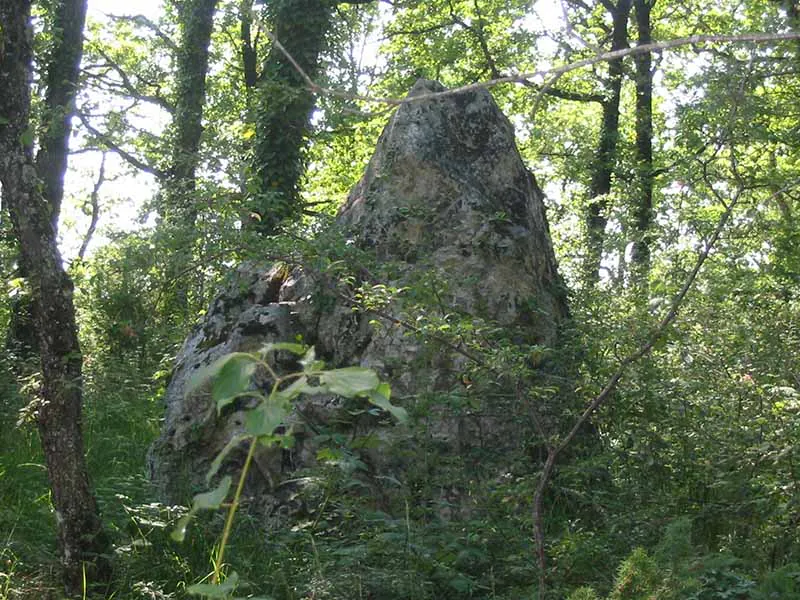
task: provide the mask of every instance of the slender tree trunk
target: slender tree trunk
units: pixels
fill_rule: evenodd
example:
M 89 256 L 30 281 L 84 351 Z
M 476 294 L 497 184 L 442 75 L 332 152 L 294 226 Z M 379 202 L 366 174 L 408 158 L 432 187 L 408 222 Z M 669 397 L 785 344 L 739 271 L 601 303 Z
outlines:
M 74 114 L 74 101 L 77 90 L 80 64 L 83 47 L 83 31 L 86 14 L 86 2 L 73 1 L 56 2 L 53 8 L 55 20 L 52 34 L 57 40 L 47 67 L 45 100 L 39 139 L 40 148 L 36 157 L 37 174 L 43 186 L 43 195 L 50 205 L 52 229 L 57 230 L 64 190 L 64 174 L 67 168 L 70 135 L 72 130 L 72 118 Z
M 636 68 L 636 105 L 635 109 L 636 131 L 636 147 L 637 195 L 633 209 L 635 238 L 633 242 L 632 262 L 634 280 L 638 284 L 645 284 L 649 276 L 652 238 L 651 229 L 653 218 L 653 198 L 654 176 L 652 139 L 653 135 L 652 110 L 653 86 L 652 59 L 650 53 L 642 53 L 634 57 Z M 646 45 L 652 43 L 651 30 L 651 10 L 656 0 L 634 0 L 638 34 L 637 45 Z
M 260 217 L 250 224 L 262 234 L 272 234 L 282 220 L 299 216 L 302 211 L 300 188 L 306 165 L 305 150 L 310 130 L 310 118 L 315 105 L 314 95 L 295 67 L 277 45 L 273 46 L 264 64 L 259 83 L 261 100 L 257 109 L 254 171 L 259 191 L 252 212 Z M 330 27 L 333 3 L 326 0 L 278 0 L 273 3 L 272 25 L 274 36 L 305 73 L 312 78 L 318 75 L 320 54 L 324 50 L 326 35 Z
M 598 281 L 604 245 L 609 195 L 612 189 L 613 175 L 617 160 L 617 147 L 619 136 L 619 110 L 623 77 L 623 59 L 610 60 L 608 64 L 609 75 L 607 96 L 603 103 L 602 123 L 599 142 L 592 168 L 592 175 L 589 190 L 589 200 L 585 218 L 587 234 L 587 253 L 584 264 L 584 280 L 586 287 L 593 287 Z M 611 51 L 620 50 L 628 47 L 628 23 L 631 7 L 631 0 L 619 0 L 611 12 L 613 23 Z
M 3 195 L 20 248 L 22 262 L 28 273 L 33 301 L 33 319 L 39 345 L 42 379 L 42 400 L 38 407 L 37 420 L 57 517 L 62 560 L 67 590 L 71 595 L 81 591 L 84 572 L 89 582 L 106 578 L 110 572 L 108 558 L 109 544 L 102 528 L 95 499 L 90 489 L 85 461 L 81 421 L 82 383 L 81 376 L 82 358 L 78 341 L 71 281 L 63 268 L 53 225 L 53 207 L 45 196 L 48 178 L 54 177 L 55 170 L 48 167 L 44 179 L 40 179 L 33 157 L 30 124 L 32 57 L 30 22 L 30 0 L 0 0 L 0 114 L 4 119 L 0 126 L 0 181 L 3 187 Z M 63 51 L 76 63 L 80 62 L 86 0 L 66 0 L 57 6 L 57 14 L 66 16 L 59 28 L 61 37 L 58 45 L 78 45 Z M 52 81 L 62 82 L 78 72 L 71 62 L 61 64 L 64 72 L 52 75 Z M 67 94 L 62 111 L 65 116 L 72 113 L 72 96 Z M 68 139 L 69 125 L 61 131 Z M 72 79 L 73 94 L 76 79 Z
M 57 40 L 47 64 L 45 101 L 43 107 L 39 139 L 40 148 L 36 157 L 37 172 L 43 188 L 42 192 L 50 207 L 50 217 L 53 228 L 57 230 L 64 190 L 63 175 L 66 170 L 68 155 L 68 143 L 71 132 L 72 106 L 76 92 L 82 45 L 83 27 L 86 9 L 83 2 L 60 2 L 53 5 L 53 36 Z M 30 298 L 20 297 L 13 303 L 10 323 L 6 340 L 6 350 L 15 357 L 17 373 L 23 374 L 28 371 L 26 365 L 37 359 L 38 349 L 33 328 L 33 308 Z M 20 257 L 18 261 L 19 276 L 24 278 L 28 275 Z
M 179 21 L 181 30 L 181 38 L 177 58 L 177 95 L 173 123 L 173 153 L 164 190 L 164 227 L 168 229 L 170 239 L 175 246 L 171 251 L 167 271 L 168 283 L 171 287 L 176 309 L 185 314 L 188 307 L 192 277 L 186 272 L 191 262 L 196 235 L 195 226 L 197 218 L 197 171 L 200 161 L 199 153 L 203 129 L 203 116 L 206 99 L 206 82 L 209 58 L 209 49 L 213 27 L 213 20 L 218 0 L 188 0 L 180 5 Z
M 240 4 L 240 39 L 242 46 L 242 64 L 244 72 L 244 79 L 246 91 L 249 95 L 251 89 L 255 87 L 258 81 L 257 56 L 252 37 L 253 5 L 253 0 L 243 0 Z

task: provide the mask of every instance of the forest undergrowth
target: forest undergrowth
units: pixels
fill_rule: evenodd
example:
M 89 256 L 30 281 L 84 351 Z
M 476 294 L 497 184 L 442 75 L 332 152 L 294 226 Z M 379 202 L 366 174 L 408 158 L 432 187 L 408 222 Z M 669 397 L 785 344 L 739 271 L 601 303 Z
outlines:
M 776 313 L 767 290 L 746 298 L 751 310 L 771 312 L 760 329 L 735 323 L 737 298 L 722 301 L 713 285 L 705 284 L 703 296 L 688 304 L 677 327 L 650 358 L 637 365 L 612 402 L 593 421 L 598 440 L 560 463 L 546 498 L 549 597 L 572 599 L 739 599 L 800 598 L 794 453 L 800 399 L 792 386 L 782 384 L 793 366 L 781 359 L 797 340 L 785 333 L 778 348 L 772 333 L 784 317 L 784 331 L 794 333 L 792 305 Z M 364 483 L 365 466 L 346 439 L 314 469 L 296 475 L 315 481 L 303 490 L 306 518 L 264 534 L 264 522 L 245 513 L 237 519 L 227 559 L 242 580 L 236 597 L 271 598 L 391 599 L 530 598 L 536 594 L 538 576 L 530 505 L 541 464 L 541 448 L 534 438 L 520 441 L 517 451 L 498 455 L 477 447 L 454 453 L 432 445 L 406 476 L 404 493 L 377 500 Z M 183 598 L 188 585 L 209 580 L 223 516 L 203 513 L 183 544 L 175 543 L 169 535 L 186 508 L 157 504 L 146 474 L 147 449 L 158 433 L 163 412 L 161 401 L 171 359 L 151 350 L 170 346 L 159 338 L 150 349 L 118 346 L 108 352 L 90 333 L 110 329 L 87 327 L 85 426 L 88 463 L 106 527 L 114 539 L 115 578 L 106 588 L 87 590 L 88 596 L 108 599 Z M 23 409 L 32 390 L 17 390 L 10 371 L 2 395 L 0 475 L 0 599 L 61 598 L 54 519 L 38 438 Z M 574 343 L 581 347 L 582 369 L 577 381 L 591 390 L 608 367 L 601 343 L 588 345 L 586 331 L 625 343 L 623 320 L 613 321 L 605 309 L 577 311 Z M 728 326 L 712 331 L 698 323 L 726 318 Z M 464 398 L 430 398 L 430 402 L 457 406 Z M 423 421 L 427 405 L 420 403 L 410 417 Z M 443 490 L 459 490 L 459 499 L 449 502 Z M 730 366 L 744 360 L 738 373 Z

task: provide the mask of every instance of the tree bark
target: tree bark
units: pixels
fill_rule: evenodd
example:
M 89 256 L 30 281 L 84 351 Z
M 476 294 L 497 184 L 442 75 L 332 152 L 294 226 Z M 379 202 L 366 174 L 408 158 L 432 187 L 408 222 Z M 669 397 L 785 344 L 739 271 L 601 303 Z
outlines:
M 40 179 L 33 157 L 30 124 L 32 57 L 30 18 L 31 0 L 0 0 L 0 123 L 0 179 L 3 195 L 20 247 L 21 259 L 29 278 L 34 309 L 33 316 L 41 359 L 42 390 L 37 412 L 37 423 L 43 447 L 58 522 L 62 564 L 68 593 L 81 593 L 84 574 L 89 582 L 105 578 L 111 573 L 108 558 L 109 542 L 103 531 L 95 499 L 91 491 L 85 462 L 81 420 L 82 382 L 81 378 L 82 358 L 78 341 L 71 281 L 63 267 L 53 224 L 53 207 L 44 194 L 48 192 L 47 178 L 54 178 L 55 168 L 48 165 L 44 180 Z M 65 16 L 58 45 L 78 45 L 64 51 L 76 63 L 80 62 L 86 0 L 63 0 L 57 14 Z M 55 61 L 64 70 L 47 78 L 60 83 L 78 72 L 72 63 Z M 61 108 L 67 121 L 74 108 L 69 104 Z M 55 188 L 63 190 L 63 172 Z M 59 117 L 62 134 L 65 126 Z
M 652 109 L 653 87 L 652 61 L 650 53 L 642 53 L 634 56 L 636 68 L 636 104 L 635 108 L 636 134 L 636 158 L 637 194 L 633 209 L 635 238 L 633 242 L 632 261 L 634 283 L 645 284 L 649 273 L 652 238 L 651 229 L 653 218 L 653 198 L 654 176 L 652 139 L 653 135 Z M 647 45 L 652 42 L 651 29 L 651 10 L 656 0 L 634 0 L 638 33 L 637 46 Z
M 65 1 L 54 4 L 54 27 L 51 33 L 57 40 L 47 66 L 45 103 L 39 138 L 40 147 L 36 159 L 37 174 L 44 188 L 43 195 L 49 201 L 53 228 L 57 230 L 64 190 L 64 174 L 67 167 L 69 138 L 72 130 L 72 121 L 83 43 L 82 37 L 86 14 L 86 2 Z
M 272 234 L 283 219 L 300 216 L 302 209 L 300 188 L 306 165 L 305 150 L 310 130 L 310 118 L 315 105 L 314 93 L 308 87 L 295 67 L 281 50 L 274 44 L 263 66 L 259 84 L 260 101 L 257 109 L 254 169 L 258 190 L 253 212 L 259 217 L 250 224 L 262 234 Z M 272 27 L 275 37 L 304 72 L 311 78 L 316 77 L 319 69 L 319 57 L 325 46 L 325 39 L 330 26 L 334 3 L 324 0 L 279 0 L 274 3 Z
M 50 206 L 50 217 L 53 228 L 57 230 L 64 190 L 63 175 L 67 167 L 69 138 L 72 130 L 72 117 L 82 51 L 82 39 L 86 10 L 85 2 L 59 2 L 52 7 L 54 25 L 50 33 L 56 40 L 51 55 L 47 57 L 45 102 L 43 106 L 39 137 L 40 148 L 36 157 L 36 167 L 43 189 L 43 194 Z M 34 308 L 29 298 L 21 297 L 14 301 L 5 345 L 6 349 L 15 359 L 15 370 L 20 374 L 25 374 L 30 363 L 38 358 L 38 347 L 32 325 Z M 18 268 L 18 277 L 29 277 L 20 256 Z
M 176 309 L 183 313 L 187 310 L 191 293 L 190 278 L 185 275 L 192 258 L 192 248 L 196 239 L 195 223 L 197 218 L 197 169 L 200 163 L 200 149 L 203 130 L 203 116 L 206 99 L 206 82 L 213 22 L 218 0 L 188 0 L 180 5 L 179 21 L 182 34 L 177 54 L 177 95 L 172 126 L 174 139 L 171 163 L 164 186 L 163 224 L 169 231 L 168 238 L 175 244 L 168 258 L 167 273 Z
M 598 283 L 605 238 L 605 228 L 608 220 L 607 213 L 615 166 L 617 159 L 617 147 L 619 136 L 619 110 L 623 77 L 623 58 L 608 61 L 609 76 L 607 96 L 603 103 L 601 132 L 592 169 L 592 174 L 589 190 L 589 200 L 585 219 L 587 235 L 587 253 L 584 264 L 584 282 L 587 287 L 592 287 Z M 605 4 L 612 15 L 613 22 L 611 51 L 621 50 L 628 47 L 628 23 L 631 7 L 631 0 L 619 0 L 616 5 Z

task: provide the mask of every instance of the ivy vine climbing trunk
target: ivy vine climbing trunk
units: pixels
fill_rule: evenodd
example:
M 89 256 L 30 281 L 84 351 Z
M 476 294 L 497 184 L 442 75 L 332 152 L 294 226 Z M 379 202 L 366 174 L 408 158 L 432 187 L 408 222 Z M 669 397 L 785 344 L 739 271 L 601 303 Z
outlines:
M 33 159 L 33 136 L 30 122 L 32 67 L 31 0 L 0 0 L 0 177 L 4 206 L 8 210 L 20 248 L 21 260 L 27 272 L 33 299 L 33 321 L 39 347 L 42 380 L 41 397 L 36 414 L 58 523 L 61 554 L 67 590 L 70 594 L 81 592 L 84 575 L 90 581 L 107 578 L 111 570 L 108 561 L 109 541 L 103 531 L 95 499 L 90 488 L 85 460 L 81 420 L 82 388 L 82 358 L 77 335 L 72 282 L 64 269 L 57 244 L 53 215 L 55 207 L 47 194 L 53 193 L 50 184 L 63 191 L 63 180 L 78 69 L 82 52 L 82 36 L 87 0 L 66 0 L 54 4 L 57 41 L 48 81 L 65 87 L 65 95 L 47 93 L 48 101 L 64 103 L 59 106 L 48 106 L 41 149 L 52 143 L 54 153 L 48 158 Z M 61 143 L 48 138 L 53 127 L 60 129 Z
M 634 235 L 632 257 L 633 279 L 638 284 L 645 284 L 649 274 L 652 237 L 651 229 L 653 218 L 653 197 L 654 177 L 652 140 L 653 136 L 653 77 L 651 53 L 643 52 L 634 56 L 636 68 L 636 100 L 635 111 L 637 192 L 633 209 L 633 217 Z M 638 32 L 637 45 L 642 46 L 652 43 L 651 26 L 651 12 L 656 0 L 634 0 L 634 5 Z
M 265 61 L 259 80 L 259 99 L 256 117 L 256 133 L 253 171 L 255 175 L 257 191 L 252 213 L 258 216 L 252 224 L 259 233 L 271 234 L 284 219 L 300 216 L 302 210 L 300 187 L 306 166 L 305 151 L 311 127 L 310 118 L 315 105 L 314 93 L 298 71 L 298 67 L 309 77 L 314 78 L 318 75 L 321 54 L 325 48 L 326 36 L 330 26 L 334 3 L 326 0 L 277 0 L 269 4 L 273 35 L 283 49 L 274 43 Z M 287 54 L 296 62 L 294 66 Z
M 206 100 L 206 82 L 209 60 L 209 49 L 213 27 L 213 22 L 218 0 L 188 0 L 179 5 L 179 23 L 181 37 L 177 52 L 176 69 L 177 90 L 174 116 L 172 124 L 173 146 L 171 163 L 163 189 L 164 195 L 162 231 L 174 246 L 169 254 L 167 271 L 168 283 L 172 292 L 169 296 L 174 302 L 176 310 L 185 316 L 188 305 L 192 278 L 186 273 L 192 259 L 193 247 L 196 237 L 195 225 L 197 218 L 197 170 L 200 164 L 200 151 L 203 128 L 203 117 Z
M 608 61 L 607 93 L 602 104 L 602 122 L 600 136 L 594 159 L 589 190 L 589 200 L 586 211 L 585 218 L 587 236 L 586 253 L 584 264 L 584 282 L 588 287 L 592 287 L 598 282 L 605 238 L 605 230 L 608 218 L 609 195 L 612 189 L 613 175 L 617 160 L 617 148 L 619 136 L 619 123 L 621 92 L 624 73 L 622 57 Z M 631 9 L 631 0 L 620 0 L 615 4 L 608 2 L 603 3 L 612 16 L 611 51 L 621 50 L 628 47 L 628 22 Z

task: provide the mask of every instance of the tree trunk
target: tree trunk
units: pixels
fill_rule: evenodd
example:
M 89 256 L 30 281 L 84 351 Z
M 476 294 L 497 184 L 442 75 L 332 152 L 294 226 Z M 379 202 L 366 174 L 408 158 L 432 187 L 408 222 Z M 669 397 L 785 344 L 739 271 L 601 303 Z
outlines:
M 244 74 L 244 79 L 246 91 L 249 97 L 250 90 L 256 86 L 258 80 L 257 59 L 257 55 L 252 38 L 253 0 L 243 0 L 240 4 L 240 39 L 242 46 L 242 63 Z
M 649 274 L 652 237 L 650 230 L 653 218 L 653 197 L 654 177 L 652 139 L 653 135 L 652 108 L 653 84 L 652 61 L 650 53 L 641 53 L 634 57 L 636 68 L 636 105 L 635 109 L 636 131 L 636 154 L 637 194 L 633 209 L 635 238 L 633 242 L 632 262 L 634 282 L 638 284 L 645 284 Z M 651 10 L 656 0 L 634 0 L 638 33 L 637 45 L 642 46 L 652 43 L 651 30 Z
M 250 225 L 263 234 L 271 234 L 283 219 L 300 216 L 302 207 L 299 191 L 306 164 L 304 153 L 310 129 L 310 118 L 315 105 L 314 93 L 283 52 L 274 44 L 264 64 L 259 83 L 261 100 L 257 109 L 254 171 L 257 180 L 258 192 L 253 212 L 260 218 Z M 325 46 L 325 38 L 330 26 L 333 3 L 325 0 L 278 0 L 273 10 L 273 29 L 275 37 L 306 75 L 313 78 L 318 74 L 319 57 Z
M 213 22 L 218 0 L 190 0 L 180 5 L 179 22 L 181 30 L 181 39 L 177 57 L 177 98 L 172 126 L 174 139 L 171 164 L 164 187 L 164 197 L 162 230 L 167 229 L 167 237 L 174 246 L 168 255 L 167 276 L 176 310 L 185 314 L 189 304 L 191 278 L 186 272 L 192 260 L 192 250 L 196 237 L 195 224 L 197 217 L 196 199 L 197 183 L 196 173 L 200 162 L 199 152 L 203 130 L 202 122 L 206 97 L 206 81 Z
M 0 21 L 3 25 L 0 35 L 0 132 L 0 181 L 3 187 L 3 196 L 20 248 L 22 263 L 29 276 L 34 310 L 33 321 L 39 346 L 42 378 L 41 401 L 37 408 L 37 420 L 56 511 L 66 587 L 70 594 L 81 592 L 84 574 L 89 582 L 108 577 L 110 570 L 108 558 L 109 542 L 102 529 L 96 503 L 90 488 L 85 461 L 81 423 L 82 382 L 81 377 L 82 358 L 78 341 L 71 281 L 63 268 L 53 225 L 53 206 L 43 194 L 48 190 L 46 181 L 55 173 L 49 167 L 44 179 L 40 179 L 33 159 L 30 114 L 32 63 L 30 20 L 31 0 L 0 0 Z M 76 64 L 80 62 L 86 0 L 66 0 L 56 8 L 64 18 L 59 45 L 78 45 L 64 50 Z M 78 73 L 73 64 L 54 60 L 64 71 L 47 76 L 49 80 L 61 82 Z M 71 95 L 61 109 L 66 116 L 72 113 Z M 68 127 L 59 119 L 63 134 L 68 138 Z M 56 187 L 63 190 L 63 180 Z
M 40 147 L 36 159 L 36 169 L 43 189 L 42 194 L 50 206 L 50 218 L 53 228 L 57 231 L 59 217 L 64 191 L 63 175 L 67 167 L 69 138 L 72 130 L 73 105 L 77 86 L 82 45 L 83 26 L 85 19 L 86 7 L 84 2 L 61 2 L 52 6 L 53 24 L 51 33 L 56 41 L 46 69 L 46 90 L 39 136 Z M 31 374 L 27 367 L 38 358 L 38 349 L 32 325 L 34 309 L 29 298 L 23 297 L 13 302 L 10 322 L 5 345 L 6 349 L 14 358 L 16 371 L 20 374 Z M 18 260 L 18 277 L 28 277 L 21 256 Z
M 599 279 L 599 272 L 602 258 L 607 220 L 608 198 L 612 188 L 613 174 L 617 158 L 617 147 L 619 136 L 619 110 L 623 77 L 623 59 L 619 58 L 608 62 L 609 75 L 607 96 L 603 104 L 603 112 L 600 138 L 595 156 L 589 190 L 589 201 L 586 214 L 587 244 L 587 253 L 584 265 L 584 281 L 587 287 L 593 287 Z M 621 50 L 628 47 L 628 23 L 631 7 L 631 0 L 619 0 L 613 10 L 609 9 L 612 15 L 613 23 L 611 51 Z

